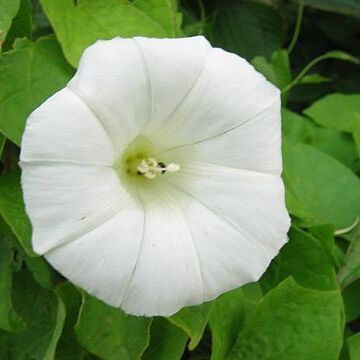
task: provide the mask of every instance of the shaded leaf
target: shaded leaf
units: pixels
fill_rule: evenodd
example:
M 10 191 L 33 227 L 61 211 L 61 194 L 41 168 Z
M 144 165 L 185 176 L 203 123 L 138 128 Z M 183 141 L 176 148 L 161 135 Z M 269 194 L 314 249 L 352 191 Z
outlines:
M 5 40 L 13 19 L 16 15 L 19 9 L 20 3 L 21 0 L 0 0 L 0 50 L 2 45 Z
M 358 227 L 353 236 L 347 252 L 345 260 L 345 264 L 340 270 L 338 276 L 341 286 L 345 287 L 354 281 L 360 279 L 360 228 Z
M 54 1 L 52 0 L 41 0 L 41 4 L 51 23 L 64 51 L 66 57 L 71 64 L 76 68 L 79 58 L 85 49 L 99 39 L 110 39 L 117 36 L 126 37 L 140 36 L 155 37 L 174 37 L 180 33 L 181 17 L 177 12 L 176 3 L 171 0 L 140 0 L 131 2 L 127 0 L 109 0 L 104 3 L 92 0 L 75 1 L 71 0 Z
M 358 333 L 352 336 L 347 339 L 347 344 L 348 344 L 350 360 L 360 360 L 360 333 Z
M 314 237 L 321 243 L 324 248 L 328 250 L 329 254 L 334 255 L 335 241 L 335 237 L 334 235 L 335 231 L 335 227 L 332 225 L 319 225 L 321 226 L 316 226 L 308 228 L 309 233 Z
M 323 10 L 326 10 L 355 16 L 360 17 L 360 3 L 356 0 L 304 0 L 304 3 L 309 6 Z
M 0 334 L 4 339 L 10 360 L 25 360 L 29 359 L 44 360 L 50 360 L 54 358 L 57 343 L 61 334 L 65 318 L 65 308 L 61 300 L 52 292 L 38 286 L 26 269 L 14 274 L 14 305 L 21 317 L 25 320 L 28 325 L 27 329 L 21 332 Z
M 31 232 L 32 232 L 30 223 L 25 211 L 20 182 L 20 174 L 16 172 L 15 172 L 0 176 L 0 215 L 28 255 L 33 256 L 35 255 L 32 250 L 31 241 Z
M 126 314 L 118 308 L 110 307 L 99 300 L 84 293 L 78 321 L 75 328 L 75 332 L 79 342 L 84 348 L 100 357 L 101 359 L 122 360 L 132 360 L 139 359 L 142 354 L 149 343 L 149 335 L 151 318 L 136 317 Z
M 0 136 L 0 160 L 1 162 L 1 158 L 5 145 L 6 139 L 1 133 Z
M 353 132 L 353 136 L 357 149 L 359 159 L 360 157 L 360 121 L 359 121 L 355 123 L 354 123 L 352 128 Z
M 347 322 L 350 322 L 356 320 L 360 315 L 360 279 L 353 282 L 345 288 L 342 292 L 343 298 L 346 317 Z
M 32 32 L 32 11 L 31 4 L 30 0 L 21 0 L 19 10 L 16 16 L 13 20 L 11 27 L 7 36 L 6 41 L 4 45 L 4 50 L 6 51 L 10 49 L 16 38 L 26 37 L 31 40 Z
M 180 360 L 184 352 L 186 344 L 188 338 L 184 331 L 183 331 L 178 327 L 172 324 L 164 318 L 154 318 L 151 326 L 150 339 L 150 343 L 144 354 L 141 358 L 143 360 Z
M 77 290 L 71 283 L 67 282 L 58 286 L 56 292 L 60 297 L 64 303 L 66 307 L 66 317 L 63 332 L 60 337 L 56 351 L 56 359 L 76 360 L 80 360 L 84 359 L 84 356 L 87 352 L 79 345 L 75 336 L 74 326 L 75 326 L 78 318 L 81 302 L 81 294 Z
M 199 343 L 202 337 L 209 318 L 210 314 L 212 310 L 213 302 L 209 302 L 201 305 L 189 307 L 184 308 L 174 315 L 168 318 L 169 321 L 184 330 L 186 334 L 190 337 L 189 350 L 193 350 Z
M 213 29 L 215 44 L 225 49 L 236 53 L 249 60 L 253 59 L 256 56 L 263 56 L 269 60 L 272 53 L 281 48 L 283 40 L 283 25 L 280 17 L 273 8 L 265 4 L 259 2 L 255 2 L 231 0 L 222 0 L 217 2 L 217 14 Z
M 50 289 L 52 289 L 53 285 L 51 281 L 51 276 L 50 269 L 47 263 L 44 259 L 44 258 L 36 256 L 37 257 L 32 257 L 24 255 L 24 261 L 31 272 L 34 278 L 40 286 Z
M 14 308 L 12 298 L 12 279 L 13 273 L 12 260 L 14 255 L 13 250 L 7 240 L 0 233 L 0 328 L 9 331 L 17 331 L 26 329 L 26 324 L 22 318 L 18 315 Z

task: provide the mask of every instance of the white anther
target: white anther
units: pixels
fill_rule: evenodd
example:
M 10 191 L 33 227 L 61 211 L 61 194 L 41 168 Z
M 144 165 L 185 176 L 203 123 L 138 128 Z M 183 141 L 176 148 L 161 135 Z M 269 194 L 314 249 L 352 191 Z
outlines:
M 137 168 L 137 170 L 139 174 L 144 176 L 149 179 L 154 179 L 157 175 L 167 173 L 165 172 L 169 172 L 173 173 L 176 172 L 180 170 L 180 166 L 178 164 L 174 163 L 170 163 L 167 165 L 161 162 L 157 162 L 157 160 L 153 158 L 145 158 L 147 159 L 143 159 Z
M 174 163 L 171 163 L 167 165 L 165 169 L 166 169 L 167 172 L 176 172 L 180 170 L 180 166 L 178 164 Z

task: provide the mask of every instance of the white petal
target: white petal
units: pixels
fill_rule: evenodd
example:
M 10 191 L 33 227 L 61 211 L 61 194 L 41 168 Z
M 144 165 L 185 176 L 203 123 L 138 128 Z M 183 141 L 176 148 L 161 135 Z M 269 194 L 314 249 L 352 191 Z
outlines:
M 177 39 L 160 39 L 137 37 L 135 39 L 141 49 L 146 65 L 151 90 L 152 106 L 152 115 L 150 120 L 149 127 L 153 128 L 163 124 L 171 115 L 188 95 L 192 88 L 196 83 L 203 70 L 208 55 L 212 48 L 207 40 L 201 36 Z
M 193 239 L 183 215 L 170 193 L 158 188 L 155 193 L 144 192 L 142 198 L 145 204 L 146 214 L 143 243 L 136 268 L 126 296 L 121 305 L 126 312 L 137 315 L 155 315 L 170 316 L 184 306 L 201 303 L 203 298 L 202 279 L 197 250 L 194 245 Z
M 55 268 L 74 283 L 113 306 L 120 306 L 129 313 L 137 315 L 171 315 L 184 306 L 200 303 L 203 297 L 202 288 L 202 278 L 197 251 L 194 247 L 192 236 L 177 203 L 161 189 L 157 189 L 156 194 L 143 193 L 142 198 L 145 202 L 146 213 L 136 208 L 123 210 L 109 220 L 92 231 L 47 253 L 46 258 Z M 163 199 L 159 204 L 157 197 Z
M 52 265 L 56 269 L 67 278 L 74 283 L 100 299 L 113 306 L 119 306 L 121 303 L 130 283 L 138 256 L 143 234 L 144 214 L 141 209 L 133 208 L 122 210 L 109 220 L 95 228 L 88 233 L 71 242 L 57 248 L 47 253 L 46 258 Z
M 21 163 L 22 169 L 22 183 L 26 208 L 33 226 L 32 244 L 35 251 L 39 254 L 43 254 L 56 247 L 73 240 L 91 231 L 104 222 L 114 216 L 120 209 L 129 206 L 128 195 L 121 185 L 118 176 L 112 168 L 108 167 L 72 164 L 42 163 L 26 163 Z
M 181 171 L 177 175 L 170 178 L 173 186 L 188 197 L 188 201 L 182 207 L 192 233 L 199 255 L 204 277 L 204 300 L 209 300 L 224 292 L 250 281 L 256 281 L 264 272 L 272 259 L 287 240 L 287 233 L 290 222 L 285 206 L 283 184 L 281 178 L 276 176 L 200 163 L 183 163 Z
M 159 143 L 166 144 L 168 148 L 189 144 L 217 136 L 254 119 L 272 105 L 279 100 L 279 90 L 270 83 L 245 60 L 238 56 L 214 47 L 208 55 L 203 69 L 195 84 L 190 90 L 187 96 L 175 110 L 167 120 L 158 125 L 151 127 L 150 123 L 146 130 L 151 138 L 157 138 Z M 188 62 L 193 61 L 189 55 Z
M 33 112 L 28 119 L 22 141 L 21 161 L 50 161 L 73 162 L 95 164 L 112 165 L 114 161 L 114 152 L 111 143 L 102 126 L 94 115 L 81 100 L 72 92 L 69 89 L 65 88 L 54 95 Z
M 68 86 L 81 97 L 99 118 L 111 139 L 117 152 L 122 151 L 126 146 L 139 132 L 151 113 L 151 92 L 145 63 L 140 49 L 135 40 L 116 38 L 108 41 L 98 41 L 93 45 L 86 49 L 81 59 L 78 71 Z
M 160 155 L 171 161 L 175 159 L 179 162 L 189 159 L 196 161 L 203 161 L 224 166 L 277 175 L 280 175 L 282 170 L 281 147 L 281 129 L 280 96 L 279 100 L 251 120 L 226 133 L 188 146 L 180 146 L 164 152 Z

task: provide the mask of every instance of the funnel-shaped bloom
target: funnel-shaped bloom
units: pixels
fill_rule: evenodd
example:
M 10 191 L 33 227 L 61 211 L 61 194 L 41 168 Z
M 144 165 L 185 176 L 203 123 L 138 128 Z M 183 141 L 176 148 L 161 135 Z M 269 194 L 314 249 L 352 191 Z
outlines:
M 241 57 L 210 46 L 204 37 L 180 39 L 150 39 L 141 37 L 132 39 L 115 38 L 109 41 L 99 41 L 85 51 L 76 74 L 67 87 L 57 93 L 31 114 L 24 133 L 21 156 L 22 178 L 26 208 L 33 226 L 33 247 L 38 254 L 43 255 L 57 270 L 74 283 L 109 304 L 139 315 L 171 315 L 182 307 L 213 299 L 222 293 L 259 278 L 286 241 L 289 219 L 284 202 L 284 190 L 281 176 L 281 151 L 280 92 Z

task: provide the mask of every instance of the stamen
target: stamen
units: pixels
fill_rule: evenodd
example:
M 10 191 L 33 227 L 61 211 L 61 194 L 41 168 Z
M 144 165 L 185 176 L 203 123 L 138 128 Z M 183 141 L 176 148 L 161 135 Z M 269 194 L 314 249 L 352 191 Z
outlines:
M 167 166 L 165 163 L 161 162 L 157 162 L 157 160 L 149 157 L 150 158 L 143 159 L 140 164 L 139 166 L 138 164 L 137 171 L 138 175 L 142 175 L 149 179 L 154 179 L 157 175 L 167 173 L 165 172 L 169 172 L 171 173 L 176 172 L 180 170 L 180 166 L 178 164 L 174 163 L 169 163 Z

